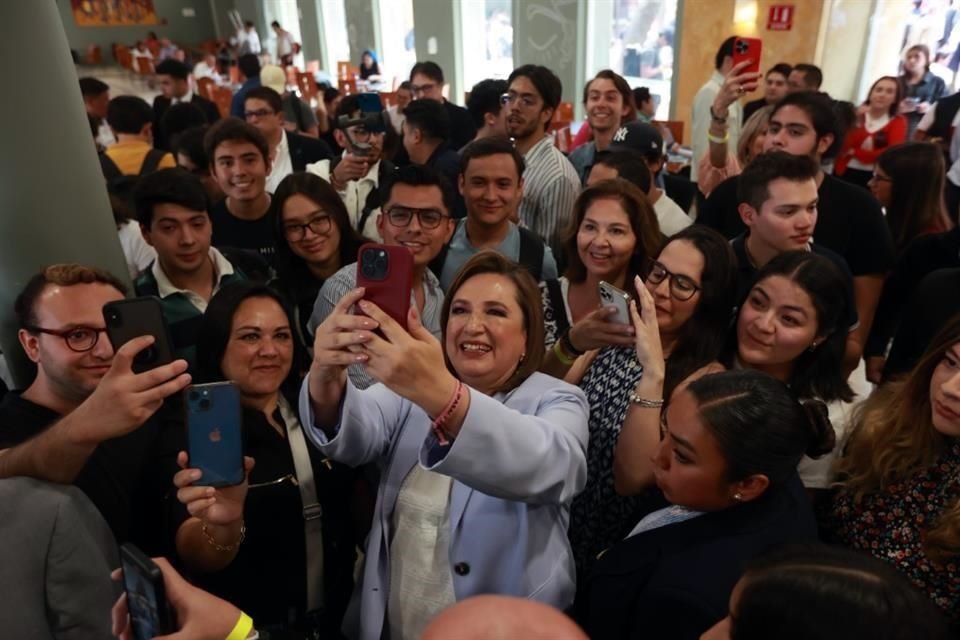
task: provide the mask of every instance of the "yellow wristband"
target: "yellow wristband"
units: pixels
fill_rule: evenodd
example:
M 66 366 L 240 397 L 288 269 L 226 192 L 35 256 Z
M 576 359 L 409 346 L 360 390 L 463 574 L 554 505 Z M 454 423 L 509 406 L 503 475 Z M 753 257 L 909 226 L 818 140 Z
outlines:
M 707 136 L 709 141 L 718 144 L 726 144 L 729 139 L 729 132 L 725 133 L 725 134 L 722 138 L 715 136 L 708 132 Z
M 226 640 L 246 640 L 253 627 L 253 622 L 252 618 L 241 611 L 241 615 L 233 629 L 227 637 Z
M 576 361 L 576 357 L 566 353 L 560 341 L 558 340 L 554 343 L 553 348 L 554 354 L 561 363 L 567 366 L 571 366 Z

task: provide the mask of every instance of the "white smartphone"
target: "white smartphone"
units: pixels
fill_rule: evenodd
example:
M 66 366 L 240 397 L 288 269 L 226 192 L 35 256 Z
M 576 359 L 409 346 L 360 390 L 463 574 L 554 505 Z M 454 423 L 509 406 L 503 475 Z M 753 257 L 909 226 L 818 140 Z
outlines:
M 631 298 L 627 293 L 604 281 L 600 281 L 598 287 L 601 304 L 605 306 L 616 306 L 617 312 L 611 319 L 611 321 L 629 325 L 632 324 L 629 311 L 629 305 Z

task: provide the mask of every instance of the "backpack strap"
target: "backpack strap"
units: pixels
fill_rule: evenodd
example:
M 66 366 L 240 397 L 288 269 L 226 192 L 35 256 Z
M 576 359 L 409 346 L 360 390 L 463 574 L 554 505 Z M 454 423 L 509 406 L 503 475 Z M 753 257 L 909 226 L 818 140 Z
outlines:
M 527 229 L 522 227 L 518 227 L 520 235 L 519 256 L 518 263 L 529 271 L 535 280 L 539 282 L 542 278 L 542 268 L 545 251 L 544 243 L 536 234 Z
M 102 171 L 105 179 L 108 183 L 122 177 L 123 175 L 118 167 L 112 159 L 104 152 L 99 152 L 98 155 Z
M 393 163 L 385 159 L 381 159 L 378 174 L 378 186 L 370 191 L 366 198 L 358 220 L 357 227 L 358 232 L 362 234 L 369 218 L 375 210 L 381 207 L 382 203 L 380 188 L 398 168 Z M 331 164 L 331 175 L 333 170 L 333 164 Z
M 548 292 L 551 309 L 557 325 L 557 334 L 558 336 L 566 332 L 570 327 L 563 299 L 562 288 L 559 279 L 552 279 L 545 282 Z
M 159 164 L 168 152 L 166 150 L 153 148 L 148 151 L 143 160 L 138 176 L 142 177 L 156 171 L 159 165 Z

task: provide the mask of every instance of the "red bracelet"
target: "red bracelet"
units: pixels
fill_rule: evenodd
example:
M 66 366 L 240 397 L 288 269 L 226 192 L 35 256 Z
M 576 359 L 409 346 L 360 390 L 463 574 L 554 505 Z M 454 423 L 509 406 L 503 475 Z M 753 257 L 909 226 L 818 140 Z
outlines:
M 451 399 L 441 413 L 431 422 L 431 428 L 440 445 L 445 446 L 449 445 L 452 440 L 443 427 L 453 414 L 462 399 L 464 391 L 464 386 L 462 382 L 458 380 L 456 389 Z

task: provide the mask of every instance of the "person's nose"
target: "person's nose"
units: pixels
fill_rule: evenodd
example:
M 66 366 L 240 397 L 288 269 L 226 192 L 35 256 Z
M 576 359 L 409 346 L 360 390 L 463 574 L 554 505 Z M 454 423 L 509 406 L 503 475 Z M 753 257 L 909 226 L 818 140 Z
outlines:
M 279 352 L 273 338 L 271 337 L 265 337 L 260 341 L 258 353 L 261 357 L 275 357 Z
M 960 372 L 955 373 L 942 383 L 941 390 L 949 399 L 960 402 Z
M 772 333 L 774 329 L 773 313 L 770 309 L 758 315 L 754 320 L 753 325 L 759 330 L 765 333 Z

